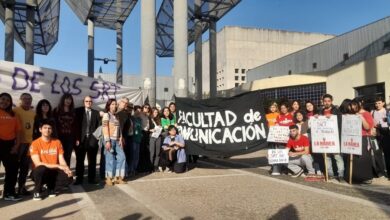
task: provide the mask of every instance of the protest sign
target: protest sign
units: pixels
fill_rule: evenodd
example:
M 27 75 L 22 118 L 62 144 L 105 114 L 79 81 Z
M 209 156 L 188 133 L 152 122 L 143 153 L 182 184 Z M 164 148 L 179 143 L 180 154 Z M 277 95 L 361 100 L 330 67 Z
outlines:
M 268 163 L 272 165 L 273 164 L 286 164 L 289 162 L 289 158 L 288 154 L 289 150 L 287 149 L 269 149 L 268 152 Z
M 341 153 L 351 154 L 356 155 L 362 155 L 362 121 L 359 115 L 343 115 L 342 118 L 342 122 L 341 143 Z
M 289 136 L 290 132 L 289 127 L 285 126 L 273 126 L 269 128 L 269 131 L 267 140 L 268 142 L 283 143 L 287 143 L 289 139 Z
M 312 152 L 315 153 L 340 153 L 339 133 L 338 130 L 337 116 L 333 115 L 329 117 L 324 116 L 314 117 L 311 120 L 311 130 Z
M 230 156 L 252 152 L 267 147 L 266 139 L 268 132 L 268 127 L 266 123 L 263 105 L 259 92 L 250 92 L 227 98 L 218 98 L 203 100 L 196 100 L 185 98 L 176 98 L 177 112 L 177 123 L 181 134 L 186 142 L 186 150 L 188 154 L 212 156 Z

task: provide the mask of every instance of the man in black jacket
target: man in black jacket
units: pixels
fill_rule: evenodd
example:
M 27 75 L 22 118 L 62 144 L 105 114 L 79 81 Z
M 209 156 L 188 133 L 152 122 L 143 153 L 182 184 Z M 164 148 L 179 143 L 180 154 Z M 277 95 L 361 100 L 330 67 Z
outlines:
M 76 174 L 77 178 L 74 184 L 78 185 L 83 183 L 84 167 L 84 162 L 86 154 L 88 159 L 88 183 L 93 184 L 97 184 L 95 179 L 96 175 L 96 163 L 98 148 L 98 140 L 93 136 L 93 132 L 99 127 L 100 123 L 100 116 L 98 111 L 91 108 L 93 103 L 91 96 L 86 96 L 83 101 L 84 105 L 83 107 L 80 107 L 75 110 L 76 114 L 77 132 L 75 152 L 76 152 Z
M 327 167 L 329 179 L 332 181 L 337 181 L 343 183 L 345 183 L 344 174 L 345 169 L 344 164 L 343 158 L 342 158 L 341 154 L 327 154 Z M 342 117 L 341 113 L 336 106 L 333 105 L 333 99 L 332 95 L 328 94 L 325 94 L 322 98 L 323 104 L 323 108 L 320 112 L 320 115 L 323 115 L 329 117 L 334 114 L 337 118 L 339 134 L 339 138 L 340 138 L 341 126 L 341 117 Z M 338 176 L 336 178 L 334 175 L 332 161 L 332 156 L 336 162 Z

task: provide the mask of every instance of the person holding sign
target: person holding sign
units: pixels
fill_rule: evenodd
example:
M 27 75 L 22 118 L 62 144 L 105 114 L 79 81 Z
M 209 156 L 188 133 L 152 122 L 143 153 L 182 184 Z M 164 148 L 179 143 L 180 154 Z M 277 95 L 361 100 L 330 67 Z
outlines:
M 340 182 L 344 182 L 344 170 L 345 170 L 344 166 L 344 162 L 342 157 L 341 154 L 327 154 L 326 158 L 327 162 L 327 166 L 326 168 L 328 172 L 328 175 L 330 180 L 334 179 L 334 175 L 332 161 L 331 157 L 334 157 L 335 161 L 336 161 L 338 178 L 336 179 Z M 332 115 L 336 115 L 338 124 L 339 132 L 341 129 L 341 114 L 337 107 L 333 105 L 333 96 L 329 94 L 325 94 L 322 98 L 323 106 L 324 104 L 322 111 L 321 109 L 320 115 L 325 115 L 323 116 L 329 117 Z
M 287 127 L 294 124 L 293 121 L 293 117 L 290 113 L 288 108 L 288 104 L 286 103 L 282 103 L 279 109 L 280 113 L 276 118 L 276 126 L 287 126 Z M 280 175 L 281 169 L 281 165 L 278 165 L 276 164 L 272 166 L 272 171 L 271 175 Z M 285 148 L 285 144 L 279 144 L 275 146 L 276 149 L 280 149 Z
M 366 184 L 370 184 L 372 182 L 373 174 L 372 160 L 370 152 L 372 146 L 369 145 L 370 132 L 374 125 L 373 119 L 370 113 L 361 108 L 361 106 L 355 98 L 350 104 L 351 114 L 355 114 L 360 115 L 362 122 L 362 155 L 360 156 L 354 155 L 353 162 L 353 167 L 352 178 L 353 182 L 357 182 Z
M 286 146 L 289 151 L 289 160 L 288 167 L 293 173 L 292 177 L 298 177 L 303 174 L 305 167 L 308 171 L 309 175 L 314 175 L 315 171 L 313 167 L 313 160 L 310 154 L 310 149 L 309 151 L 310 143 L 308 137 L 304 136 L 299 133 L 299 129 L 297 125 L 289 125 L 290 133 L 290 138 Z

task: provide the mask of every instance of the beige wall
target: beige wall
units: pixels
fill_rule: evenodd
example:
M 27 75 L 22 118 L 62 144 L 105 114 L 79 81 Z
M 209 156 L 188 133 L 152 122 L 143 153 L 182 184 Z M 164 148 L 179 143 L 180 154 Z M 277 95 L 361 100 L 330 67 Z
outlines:
M 289 75 L 259 80 L 253 81 L 251 84 L 251 91 L 263 89 L 267 89 L 283 87 L 302 85 L 309 84 L 322 83 L 327 81 L 326 73 L 313 73 L 310 75 Z
M 329 35 L 314 33 L 292 32 L 285 31 L 254 28 L 234 27 L 227 26 L 217 33 L 217 79 L 218 90 L 225 90 L 235 87 L 235 69 L 239 69 L 239 83 L 245 83 L 241 79 L 242 75 L 246 77 L 246 72 L 250 69 L 269 62 L 276 59 L 305 48 L 333 37 L 333 35 Z M 203 89 L 207 94 L 209 91 L 209 50 L 208 41 L 203 43 L 203 55 L 202 59 L 203 63 Z M 194 52 L 191 52 L 188 57 L 189 59 L 189 91 L 194 93 L 194 86 L 190 84 L 194 76 Z M 241 69 L 245 69 L 245 74 L 241 73 Z
M 340 70 L 334 70 L 329 73 L 327 80 L 327 92 L 333 95 L 335 104 L 340 104 L 344 99 L 349 98 L 355 98 L 355 92 L 354 88 L 356 87 L 385 82 L 385 93 L 386 102 L 389 103 L 390 87 L 390 54 L 386 54 L 375 58 L 359 63 Z

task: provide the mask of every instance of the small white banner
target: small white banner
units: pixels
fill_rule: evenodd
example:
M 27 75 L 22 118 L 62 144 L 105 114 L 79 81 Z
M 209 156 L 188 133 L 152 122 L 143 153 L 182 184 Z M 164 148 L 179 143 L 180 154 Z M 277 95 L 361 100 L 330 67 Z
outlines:
M 317 117 L 313 117 L 311 121 L 311 129 L 312 151 L 314 153 L 340 153 L 339 133 L 338 130 L 337 116 L 333 115 L 331 117 L 321 116 Z
M 343 115 L 342 118 L 342 122 L 341 143 L 341 153 L 351 154 L 358 155 L 362 155 L 362 121 L 359 115 Z
M 289 149 L 269 149 L 268 152 L 268 163 L 271 164 L 287 164 L 289 161 L 289 157 L 288 155 Z
M 269 128 L 268 139 L 267 137 L 267 142 L 283 143 L 287 143 L 289 139 L 289 133 L 290 131 L 288 126 L 273 126 Z

